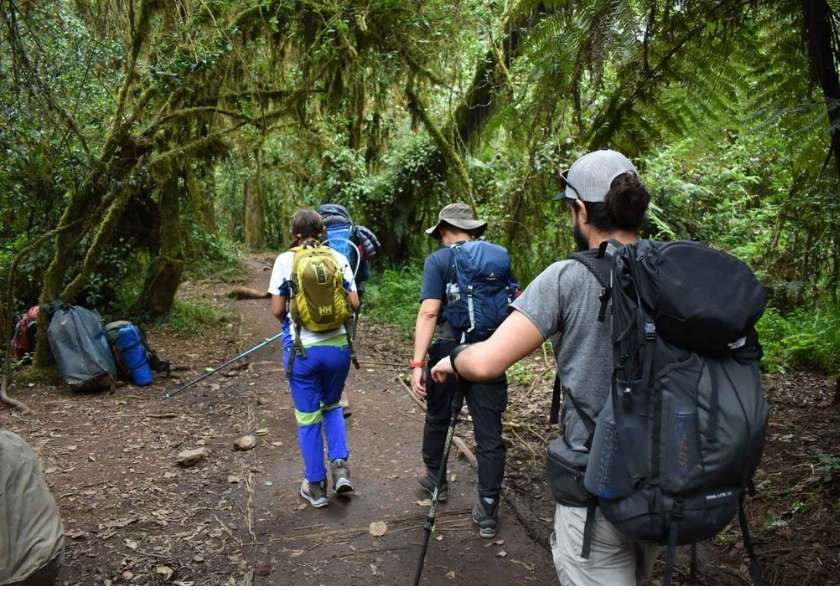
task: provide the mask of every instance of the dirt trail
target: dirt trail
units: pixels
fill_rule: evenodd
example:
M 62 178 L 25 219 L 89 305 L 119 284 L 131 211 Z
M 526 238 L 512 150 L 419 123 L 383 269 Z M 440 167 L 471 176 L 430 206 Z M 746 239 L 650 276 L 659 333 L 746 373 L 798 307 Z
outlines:
M 416 504 L 425 497 L 417 491 L 416 479 L 421 463 L 419 453 L 423 414 L 396 381 L 398 363 L 408 357 L 394 345 L 393 334 L 366 325 L 363 319 L 358 351 L 363 369 L 352 371 L 347 386 L 354 412 L 348 423 L 352 475 L 357 491 L 348 501 L 333 498 L 328 508 L 320 510 L 305 507 L 297 491 L 303 467 L 296 448 L 296 429 L 286 386 L 280 373 L 258 373 L 254 378 L 259 388 L 277 390 L 268 403 L 258 408 L 257 422 L 275 435 L 283 447 L 257 450 L 264 473 L 255 474 L 254 496 L 255 536 L 263 544 L 255 547 L 252 559 L 258 563 L 258 572 L 267 574 L 260 582 L 272 584 L 410 584 L 416 564 L 426 508 Z M 495 584 L 552 583 L 555 577 L 546 551 L 531 540 L 516 519 L 508 512 L 498 539 L 504 545 L 493 545 L 479 538 L 469 515 L 476 475 L 464 461 L 452 460 L 450 499 L 441 512 L 427 558 L 424 582 L 436 584 Z M 265 301 L 245 301 L 236 303 L 253 342 L 271 335 L 276 326 L 268 320 Z M 249 264 L 249 285 L 258 288 L 267 282 L 267 272 L 258 260 Z M 376 520 L 388 523 L 388 532 L 379 539 L 368 534 L 369 525 Z
M 348 420 L 352 473 L 357 492 L 347 501 L 333 499 L 327 509 L 316 510 L 303 503 L 298 493 L 302 470 L 291 403 L 280 366 L 280 348 L 272 344 L 254 355 L 250 363 L 224 372 L 164 403 L 162 392 L 276 332 L 266 300 L 232 302 L 223 296 L 228 287 L 222 284 L 186 285 L 178 296 L 215 301 L 238 311 L 242 322 L 224 324 L 200 337 L 184 338 L 156 328 L 149 335 L 159 354 L 184 370 L 147 388 L 122 387 L 113 395 L 72 396 L 62 385 L 25 384 L 18 396 L 36 411 L 35 417 L 11 416 L 4 425 L 24 437 L 40 455 L 49 483 L 61 509 L 67 534 L 67 554 L 61 580 L 64 584 L 151 583 L 208 584 L 411 584 L 418 555 L 426 510 L 415 481 L 421 465 L 419 452 L 423 414 L 396 380 L 407 354 L 404 341 L 392 330 L 362 320 L 358 349 L 363 368 L 352 371 L 347 386 L 355 414 Z M 472 468 L 452 456 L 450 498 L 439 513 L 438 527 L 427 554 L 424 584 L 554 584 L 556 579 L 547 550 L 532 540 L 510 510 L 504 512 L 497 546 L 479 538 L 468 513 L 476 480 Z M 268 282 L 271 256 L 255 254 L 247 262 L 247 285 L 262 290 Z M 179 451 L 200 446 L 209 448 L 209 457 L 194 467 L 180 468 L 174 462 Z M 262 432 L 255 450 L 236 453 L 231 444 L 239 435 Z M 389 528 L 383 537 L 374 537 L 367 531 L 373 521 L 384 521 Z

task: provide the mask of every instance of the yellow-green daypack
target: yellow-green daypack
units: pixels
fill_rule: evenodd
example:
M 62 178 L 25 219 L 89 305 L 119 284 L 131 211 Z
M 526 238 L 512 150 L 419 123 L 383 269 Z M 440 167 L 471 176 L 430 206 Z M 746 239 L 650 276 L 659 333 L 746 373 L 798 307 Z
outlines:
M 311 247 L 297 247 L 292 249 L 294 256 L 291 285 L 292 294 L 291 305 L 291 315 L 296 325 L 313 332 L 323 332 L 335 330 L 346 324 L 352 315 L 343 284 L 343 275 L 330 247 L 320 245 Z

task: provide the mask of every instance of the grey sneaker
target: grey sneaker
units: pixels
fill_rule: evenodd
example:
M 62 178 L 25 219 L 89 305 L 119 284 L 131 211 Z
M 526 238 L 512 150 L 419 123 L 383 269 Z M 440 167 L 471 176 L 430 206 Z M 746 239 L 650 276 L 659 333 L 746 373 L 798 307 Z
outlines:
M 431 496 L 433 494 L 437 478 L 437 474 L 427 470 L 425 474 L 422 477 L 418 478 L 418 482 L 421 488 Z M 438 501 L 443 502 L 447 502 L 448 498 L 448 484 L 444 478 L 444 480 L 438 492 Z
M 354 489 L 350 479 L 350 470 L 345 460 L 338 459 L 331 462 L 331 466 L 333 485 L 334 491 L 338 494 L 343 494 L 352 492 Z
M 327 506 L 329 502 L 326 490 L 326 481 L 318 482 L 309 482 L 308 480 L 304 479 L 300 489 L 300 495 L 311 504 L 314 508 L 321 508 Z
M 472 509 L 472 519 L 479 527 L 479 533 L 482 538 L 494 538 L 497 532 L 499 520 L 498 516 L 499 498 L 485 498 L 477 496 Z

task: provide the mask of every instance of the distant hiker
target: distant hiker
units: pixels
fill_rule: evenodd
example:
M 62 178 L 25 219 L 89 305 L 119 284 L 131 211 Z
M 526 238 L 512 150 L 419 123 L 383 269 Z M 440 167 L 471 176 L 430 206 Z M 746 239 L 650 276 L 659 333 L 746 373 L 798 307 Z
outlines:
M 364 226 L 354 224 L 348 211 L 343 205 L 328 203 L 319 206 L 318 212 L 324 221 L 326 228 L 326 244 L 346 257 L 355 273 L 355 281 L 361 306 L 364 297 L 365 283 L 370 277 L 369 262 L 378 255 L 381 246 L 375 234 Z M 345 417 L 350 417 L 352 413 L 349 397 L 346 393 L 343 401 Z M 354 333 L 360 310 L 355 315 L 353 325 Z M 351 335 L 355 338 L 355 333 Z
M 427 473 L 418 480 L 422 489 L 432 495 L 437 481 L 455 388 L 455 379 L 449 379 L 436 383 L 427 378 L 426 357 L 428 353 L 430 367 L 449 354 L 461 342 L 476 342 L 487 338 L 505 318 L 516 287 L 511 273 L 509 257 L 503 247 L 476 239 L 486 230 L 487 222 L 477 219 L 468 204 L 454 203 L 440 210 L 438 223 L 425 232 L 440 241 L 443 246 L 425 259 L 420 309 L 417 316 L 411 381 L 412 390 L 428 403 L 421 451 Z M 479 482 L 472 515 L 482 537 L 491 538 L 497 534 L 499 502 L 505 466 L 505 449 L 502 439 L 502 415 L 507 403 L 507 383 L 503 372 L 494 379 L 473 385 L 466 399 L 473 420 L 477 451 Z M 444 476 L 438 495 L 439 502 L 448 499 L 448 485 Z
M 310 209 L 300 209 L 294 214 L 291 225 L 292 248 L 276 257 L 268 289 L 272 296 L 271 311 L 283 324 L 284 360 L 298 427 L 298 440 L 304 463 L 304 478 L 300 491 L 301 496 L 317 509 L 328 504 L 323 434 L 326 438 L 333 490 L 340 494 L 353 492 L 348 463 L 349 453 L 340 400 L 351 362 L 351 344 L 346 326 L 353 310 L 358 309 L 359 301 L 352 270 L 346 257 L 320 243 L 325 237 L 325 226 L 318 213 Z
M 50 585 L 55 582 L 62 567 L 64 548 L 64 529 L 57 506 L 43 476 L 38 458 L 26 442 L 17 435 L 0 428 L 0 585 Z
M 481 382 L 503 376 L 506 369 L 538 348 L 547 338 L 552 341 L 557 359 L 558 374 L 567 394 L 563 400 L 562 441 L 570 457 L 577 457 L 585 466 L 591 432 L 578 411 L 591 418 L 597 415 L 608 396 L 613 365 L 610 323 L 598 321 L 602 286 L 582 262 L 569 259 L 554 263 L 535 279 L 513 304 L 514 312 L 486 342 L 455 351 L 452 360 L 444 358 L 432 369 L 433 379 L 443 380 L 454 372 L 470 381 Z M 603 150 L 590 153 L 577 160 L 564 177 L 565 190 L 561 197 L 569 204 L 573 234 L 579 250 L 596 248 L 607 239 L 629 244 L 636 241 L 649 201 L 649 193 L 641 183 L 631 162 L 616 151 Z M 593 532 L 593 542 L 588 560 L 580 557 L 588 508 L 572 499 L 566 503 L 557 498 L 551 549 L 561 585 L 631 585 L 648 581 L 657 553 L 656 545 L 634 542 L 617 530 L 598 509 Z M 473 398 L 482 394 L 473 385 Z
M 327 243 L 334 249 L 343 254 L 348 260 L 352 269 L 358 268 L 355 277 L 358 292 L 361 300 L 364 294 L 364 284 L 370 277 L 369 262 L 378 255 L 381 245 L 376 235 L 369 228 L 354 223 L 347 209 L 341 205 L 329 203 L 320 206 L 318 211 L 324 221 L 326 228 Z

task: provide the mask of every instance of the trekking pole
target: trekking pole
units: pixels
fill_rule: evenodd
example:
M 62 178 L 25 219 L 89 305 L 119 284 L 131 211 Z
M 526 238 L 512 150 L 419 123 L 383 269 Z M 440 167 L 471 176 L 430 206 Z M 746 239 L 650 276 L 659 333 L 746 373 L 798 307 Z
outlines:
M 443 453 L 429 510 L 424 527 L 424 537 L 413 585 L 418 586 L 421 579 L 426 554 L 435 523 L 439 493 L 445 473 L 454 435 L 455 428 L 460 414 L 467 387 L 467 383 L 462 378 L 457 378 L 451 409 L 451 415 L 445 441 Z
M 272 337 L 264 340 L 264 341 L 248 350 L 225 362 L 211 371 L 199 376 L 173 391 L 166 393 L 163 397 L 164 401 L 168 399 L 216 373 L 226 367 L 266 346 L 272 342 L 282 337 L 282 332 Z

